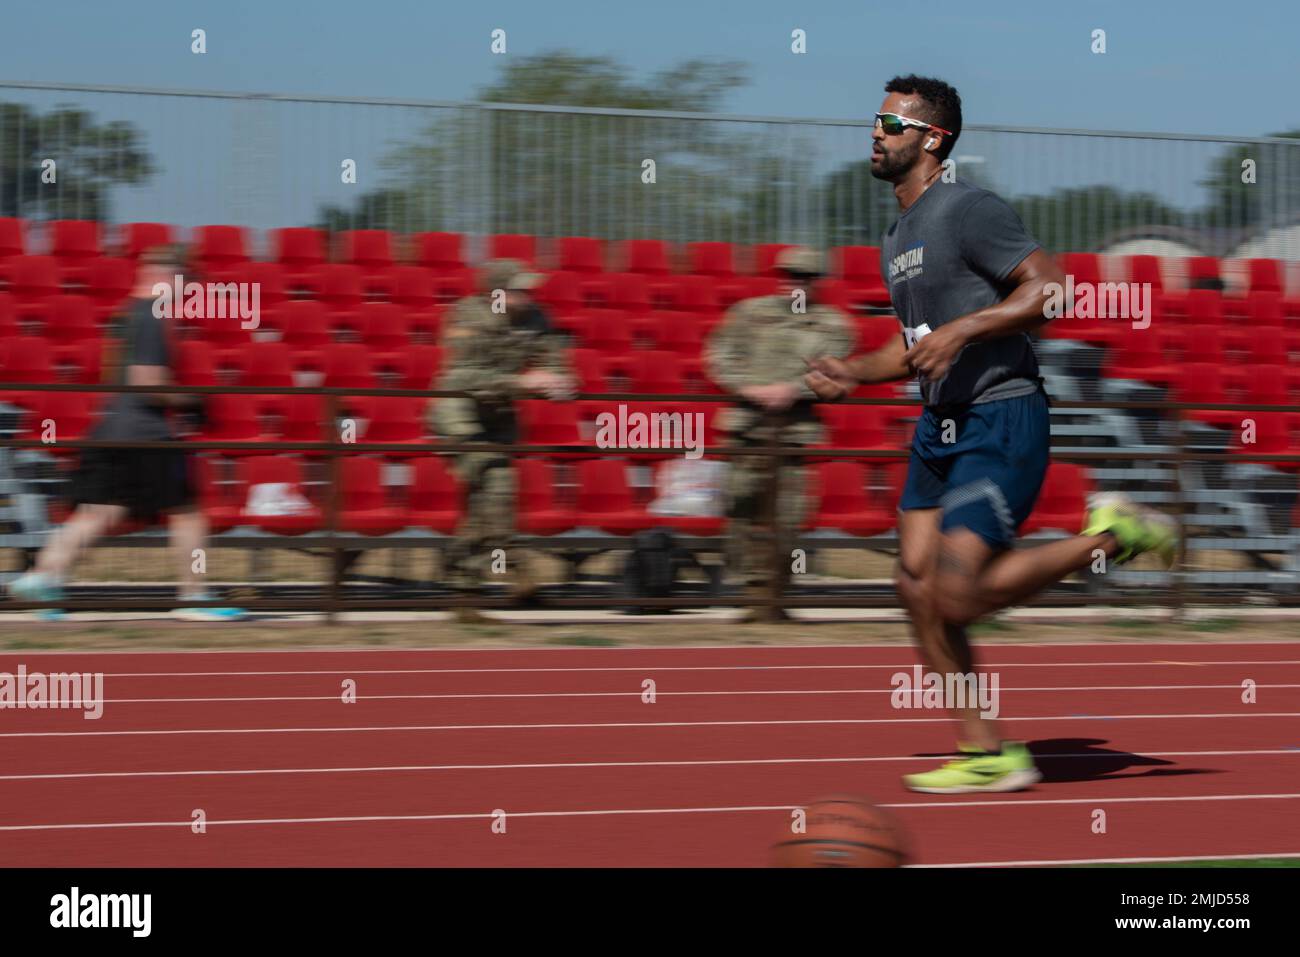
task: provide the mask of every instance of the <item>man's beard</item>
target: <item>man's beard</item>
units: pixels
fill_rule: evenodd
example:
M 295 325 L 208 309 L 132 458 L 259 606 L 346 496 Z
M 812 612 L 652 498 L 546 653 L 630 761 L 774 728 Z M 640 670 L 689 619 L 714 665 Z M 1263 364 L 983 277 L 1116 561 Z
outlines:
M 880 164 L 870 164 L 870 171 L 872 176 L 877 179 L 894 182 L 907 173 L 916 164 L 919 154 L 919 147 L 914 146 L 912 149 L 881 154 Z

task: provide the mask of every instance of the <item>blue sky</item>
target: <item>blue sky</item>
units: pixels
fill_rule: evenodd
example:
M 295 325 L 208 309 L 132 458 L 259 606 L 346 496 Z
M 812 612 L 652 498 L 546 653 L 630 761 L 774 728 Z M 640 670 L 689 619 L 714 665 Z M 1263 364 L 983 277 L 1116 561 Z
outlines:
M 567 0 L 453 3 L 442 0 L 355 0 L 185 2 L 181 0 L 67 0 L 59 4 L 8 4 L 0 31 L 0 80 L 74 82 L 243 91 L 463 100 L 494 77 L 502 61 L 487 48 L 493 27 L 507 30 L 510 56 L 557 49 L 613 56 L 645 74 L 690 57 L 725 57 L 749 64 L 751 84 L 727 98 L 724 113 L 858 118 L 875 110 L 883 81 L 898 72 L 932 73 L 950 80 L 963 95 L 967 122 L 1256 136 L 1300 126 L 1300 59 L 1294 47 L 1300 32 L 1300 3 L 1272 0 L 1241 5 L 1195 0 L 1092 0 L 1087 3 L 927 0 L 921 3 L 659 0 L 650 2 Z M 189 53 L 190 30 L 205 28 L 209 52 L 203 57 Z M 790 30 L 807 30 L 808 54 L 789 53 Z M 1106 30 L 1108 52 L 1090 53 L 1092 29 Z

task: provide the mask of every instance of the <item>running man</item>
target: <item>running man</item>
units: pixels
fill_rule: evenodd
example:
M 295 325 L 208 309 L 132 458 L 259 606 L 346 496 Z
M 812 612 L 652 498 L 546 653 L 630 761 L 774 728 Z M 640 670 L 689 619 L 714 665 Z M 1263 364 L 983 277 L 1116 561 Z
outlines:
M 165 515 L 179 578 L 179 606 L 173 616 L 188 621 L 227 621 L 244 617 L 240 608 L 194 607 L 189 603 L 214 600 L 193 568 L 193 554 L 206 544 L 207 520 L 198 503 L 191 471 L 192 455 L 180 448 L 156 449 L 121 447 L 84 449 L 70 484 L 74 512 L 51 536 L 36 558 L 34 568 L 8 584 L 9 595 L 19 600 L 57 602 L 64 596 L 64 581 L 74 563 L 97 541 L 129 518 L 150 523 Z M 143 254 L 129 304 L 119 326 L 110 358 L 104 365 L 105 380 L 119 385 L 165 387 L 173 384 L 171 335 L 166 320 L 154 314 L 155 285 L 170 286 L 183 267 L 180 255 L 170 247 L 156 247 Z M 160 393 L 116 393 L 86 438 L 94 440 L 155 442 L 176 440 L 169 413 L 199 407 L 198 396 Z M 61 618 L 62 612 L 49 608 L 40 618 Z
M 1176 541 L 1171 520 L 1113 493 L 1090 499 L 1086 527 L 1080 535 L 1032 548 L 1012 549 L 1014 537 L 1037 499 L 1049 462 L 1049 404 L 1028 332 L 1045 323 L 1049 284 L 1065 282 L 1060 266 L 1031 237 L 1011 207 L 994 194 L 941 175 L 962 126 L 960 97 L 950 85 L 935 79 L 910 76 L 891 79 L 872 135 L 871 175 L 892 184 L 901 213 L 882 241 L 881 264 L 903 331 L 880 350 L 846 359 L 815 359 L 806 381 L 821 399 L 834 401 L 858 386 L 917 376 L 925 407 L 917 423 L 906 482 L 899 504 L 897 590 L 909 614 L 923 664 L 932 673 L 970 675 L 975 667 L 965 627 L 979 617 L 1020 602 L 1093 561 L 1098 549 L 1116 564 L 1152 550 L 1171 565 Z M 996 722 L 983 718 L 976 704 L 952 712 L 960 723 L 959 759 L 903 779 L 911 790 L 935 793 L 1018 790 L 1042 779 L 1025 744 L 1003 740 Z

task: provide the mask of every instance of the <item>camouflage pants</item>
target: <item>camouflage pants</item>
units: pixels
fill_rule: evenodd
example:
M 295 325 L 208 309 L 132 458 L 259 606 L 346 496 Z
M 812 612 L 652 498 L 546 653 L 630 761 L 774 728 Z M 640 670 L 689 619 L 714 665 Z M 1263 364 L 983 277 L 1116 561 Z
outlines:
M 807 512 L 806 485 L 802 463 L 786 459 L 777 469 L 775 530 L 769 526 L 773 463 L 770 457 L 759 455 L 744 455 L 731 457 L 728 477 L 728 519 L 726 556 L 728 568 L 752 581 L 769 582 L 773 568 L 774 547 L 779 551 L 781 566 L 777 570 L 781 578 L 787 577 L 790 567 L 791 553 Z M 732 445 L 753 446 L 764 444 L 765 440 L 747 434 Z M 772 537 L 773 530 L 778 540 L 775 546 Z
M 458 455 L 454 469 L 465 490 L 465 510 L 454 543 L 447 553 L 447 579 L 459 585 L 476 585 L 489 575 L 494 562 L 492 552 L 496 549 L 508 549 L 515 531 L 516 487 L 515 474 L 508 457 L 494 452 L 471 452 Z M 507 560 L 507 569 L 514 563 Z

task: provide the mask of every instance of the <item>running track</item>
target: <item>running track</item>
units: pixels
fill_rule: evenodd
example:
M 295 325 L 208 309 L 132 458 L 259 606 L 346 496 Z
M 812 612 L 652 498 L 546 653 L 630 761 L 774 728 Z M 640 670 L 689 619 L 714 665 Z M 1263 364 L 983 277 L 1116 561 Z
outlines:
M 792 809 L 826 793 L 857 793 L 893 808 L 913 836 L 918 864 L 1001 863 L 1300 854 L 1300 642 L 1184 644 L 984 645 L 982 665 L 999 673 L 1002 715 L 1011 734 L 1029 741 L 1047 779 L 1033 790 L 1009 795 L 941 796 L 907 793 L 898 776 L 931 766 L 952 746 L 952 727 L 939 712 L 892 709 L 890 676 L 915 662 L 903 646 L 341 651 L 0 655 L 0 672 L 104 671 L 106 702 L 102 719 L 85 721 L 80 711 L 0 710 L 0 866 L 746 866 L 767 864 L 767 847 L 788 830 Z M 1245 678 L 1257 682 L 1257 704 L 1241 702 Z M 357 702 L 342 702 L 344 680 L 356 681 Z M 492 832 L 495 810 L 505 811 L 506 833 Z M 1091 830 L 1097 809 L 1106 813 L 1106 834 Z M 206 816 L 206 834 L 191 828 L 195 808 Z M 656 684 L 654 703 L 641 700 L 646 678 Z

